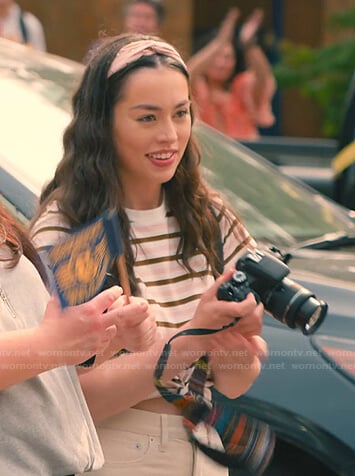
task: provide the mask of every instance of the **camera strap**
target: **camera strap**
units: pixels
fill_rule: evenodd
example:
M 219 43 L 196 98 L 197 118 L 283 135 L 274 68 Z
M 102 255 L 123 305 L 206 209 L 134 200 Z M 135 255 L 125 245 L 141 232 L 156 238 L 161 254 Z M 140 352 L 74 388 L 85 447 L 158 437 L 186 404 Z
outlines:
M 194 362 L 187 393 L 179 394 L 172 380 L 169 384 L 162 382 L 162 375 L 166 366 L 171 350 L 171 342 L 178 337 L 190 335 L 205 335 L 215 333 L 235 325 L 240 319 L 236 318 L 231 324 L 218 329 L 210 329 L 200 328 L 185 330 L 173 335 L 165 345 L 155 368 L 154 377 L 155 386 L 163 398 L 177 407 L 182 414 L 184 425 L 191 441 L 205 454 L 220 464 L 232 468 L 245 468 L 253 474 L 258 476 L 262 475 L 271 460 L 275 443 L 275 436 L 269 425 L 257 419 L 239 411 L 235 406 L 230 405 L 226 406 L 219 402 L 211 401 L 205 397 L 205 391 L 208 374 L 209 355 L 205 354 Z M 201 425 L 211 431 L 216 431 L 223 444 L 224 450 L 211 446 L 205 439 L 201 440 L 200 433 Z

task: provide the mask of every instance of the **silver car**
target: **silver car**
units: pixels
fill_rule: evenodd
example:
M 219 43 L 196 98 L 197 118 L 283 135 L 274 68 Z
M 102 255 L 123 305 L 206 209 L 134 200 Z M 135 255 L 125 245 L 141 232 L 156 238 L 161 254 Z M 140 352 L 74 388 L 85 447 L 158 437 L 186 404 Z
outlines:
M 285 176 L 269 162 L 247 148 L 229 139 L 201 123 L 196 123 L 194 129 L 202 147 L 205 178 L 214 186 L 221 190 L 239 213 L 262 250 L 279 249 L 290 270 L 289 279 L 311 291 L 317 299 L 326 301 L 329 307 L 325 320 L 313 335 L 305 335 L 298 329 L 292 329 L 275 318 L 265 313 L 264 336 L 269 345 L 269 357 L 259 378 L 248 393 L 235 401 L 225 400 L 226 404 L 237 405 L 252 414 L 270 423 L 276 431 L 277 441 L 274 459 L 266 474 L 270 476 L 283 475 L 355 476 L 355 213 L 341 207 L 313 190 Z M 0 198 L 20 220 L 25 222 L 32 216 L 43 183 L 51 177 L 62 154 L 62 133 L 70 119 L 70 97 L 83 72 L 83 65 L 55 56 L 38 52 L 4 40 L 0 40 L 0 131 Z

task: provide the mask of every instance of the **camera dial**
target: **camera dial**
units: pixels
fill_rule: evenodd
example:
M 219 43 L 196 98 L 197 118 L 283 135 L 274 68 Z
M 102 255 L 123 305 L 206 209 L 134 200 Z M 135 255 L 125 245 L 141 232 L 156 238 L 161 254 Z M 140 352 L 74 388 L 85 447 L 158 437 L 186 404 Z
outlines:
M 228 282 L 222 283 L 218 290 L 217 294 L 217 298 L 221 300 L 232 301 L 240 302 L 244 300 L 247 296 L 249 292 L 252 292 L 248 281 L 247 276 L 244 272 L 240 271 L 236 271 Z

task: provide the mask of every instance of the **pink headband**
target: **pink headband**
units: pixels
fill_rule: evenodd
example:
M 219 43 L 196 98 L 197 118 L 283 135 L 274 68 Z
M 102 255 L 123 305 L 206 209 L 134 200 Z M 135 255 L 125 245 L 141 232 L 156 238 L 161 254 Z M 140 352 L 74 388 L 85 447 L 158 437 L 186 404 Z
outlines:
M 130 63 L 144 56 L 149 56 L 157 53 L 166 55 L 171 57 L 186 68 L 186 66 L 180 55 L 174 47 L 162 41 L 152 40 L 139 40 L 134 42 L 133 42 L 126 45 L 119 51 L 110 66 L 107 77 L 111 76 L 118 71 L 122 69 Z

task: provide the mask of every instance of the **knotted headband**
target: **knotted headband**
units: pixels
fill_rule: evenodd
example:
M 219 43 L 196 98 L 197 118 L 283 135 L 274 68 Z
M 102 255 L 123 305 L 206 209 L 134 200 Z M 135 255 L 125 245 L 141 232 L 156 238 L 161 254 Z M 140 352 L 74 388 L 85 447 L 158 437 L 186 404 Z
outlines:
M 148 56 L 156 54 L 162 54 L 171 57 L 186 68 L 186 66 L 180 55 L 174 47 L 163 41 L 153 40 L 141 40 L 132 42 L 124 46 L 119 50 L 110 67 L 107 76 L 109 77 L 126 66 L 130 63 L 137 60 L 143 56 Z

